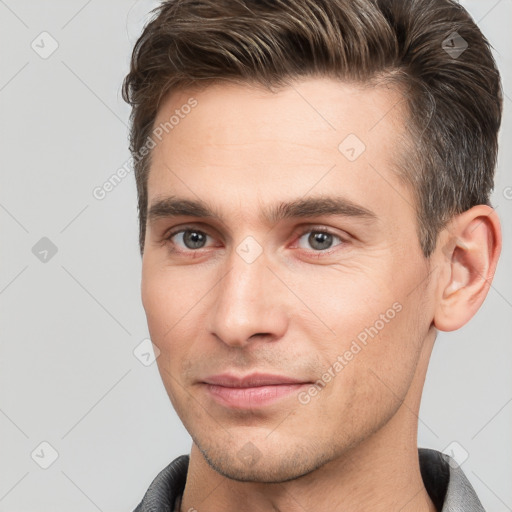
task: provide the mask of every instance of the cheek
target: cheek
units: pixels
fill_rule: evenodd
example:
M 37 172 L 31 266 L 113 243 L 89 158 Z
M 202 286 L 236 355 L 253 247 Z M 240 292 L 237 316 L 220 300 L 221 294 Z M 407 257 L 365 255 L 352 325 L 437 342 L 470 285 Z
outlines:
M 357 400 L 367 408 L 372 406 L 376 409 L 391 409 L 398 407 L 408 392 L 416 371 L 422 345 L 426 333 L 422 332 L 421 323 L 418 319 L 416 305 L 396 301 L 391 308 L 386 309 L 373 320 L 370 326 L 365 328 L 355 342 L 360 348 L 359 352 L 354 356 L 352 362 L 354 377 L 358 387 Z
M 304 268 L 302 272 L 298 272 L 294 275 L 289 275 L 284 278 L 296 295 L 310 310 L 309 319 L 317 325 L 320 321 L 330 332 L 329 346 L 338 343 L 332 338 L 337 338 L 340 343 L 339 349 L 343 350 L 345 342 L 359 337 L 363 339 L 369 337 L 368 330 L 374 331 L 373 326 L 377 321 L 379 330 L 385 329 L 379 317 L 390 311 L 384 320 L 388 321 L 396 312 L 392 309 L 398 295 L 390 284 L 385 268 L 381 268 L 379 273 L 374 269 L 368 267 L 349 268 L 340 265 L 336 267 L 322 268 Z
M 418 359 L 415 344 L 407 338 L 408 322 L 401 314 L 406 314 L 403 310 L 379 332 L 371 330 L 363 331 L 368 337 L 340 337 L 336 342 L 336 347 L 330 350 L 329 358 L 332 377 L 329 373 L 329 366 L 323 376 L 319 376 L 321 380 L 330 379 L 323 389 L 314 396 L 305 407 L 310 407 L 317 419 L 316 426 L 319 435 L 328 438 L 334 425 L 340 430 L 340 443 L 351 440 L 355 433 L 362 438 L 381 427 L 393 416 L 406 396 L 412 382 Z
M 299 279 L 294 282 L 298 295 L 305 298 L 311 313 L 294 319 L 301 324 L 296 327 L 306 333 L 311 353 L 320 354 L 326 371 L 336 375 L 321 394 L 326 398 L 352 401 L 355 408 L 366 408 L 365 403 L 378 407 L 380 399 L 388 403 L 396 401 L 393 393 L 404 396 L 411 382 L 419 356 L 419 349 L 426 332 L 422 332 L 421 314 L 418 310 L 417 297 L 408 294 L 411 290 L 407 283 L 407 277 L 404 273 L 393 280 L 388 276 L 397 275 L 383 269 L 381 273 L 373 273 L 367 272 L 354 273 L 326 272 L 324 276 L 310 276 L 308 287 L 302 286 Z M 314 316 L 320 319 L 324 327 L 318 330 L 319 322 Z
M 172 400 L 172 395 L 180 392 L 180 384 L 183 385 L 188 364 L 195 359 L 200 352 L 201 332 L 207 322 L 205 316 L 208 310 L 204 306 L 208 300 L 208 292 L 212 287 L 206 277 L 202 278 L 196 270 L 165 267 L 157 269 L 153 268 L 144 270 L 141 285 L 141 296 L 147 319 L 147 324 L 152 342 L 159 348 L 160 352 L 157 362 L 163 381 Z
M 153 269 L 146 268 L 143 272 L 141 284 L 141 296 L 150 329 L 160 337 L 173 330 L 182 323 L 187 322 L 194 314 L 194 309 L 207 291 L 205 281 L 197 278 L 190 272 L 169 268 Z

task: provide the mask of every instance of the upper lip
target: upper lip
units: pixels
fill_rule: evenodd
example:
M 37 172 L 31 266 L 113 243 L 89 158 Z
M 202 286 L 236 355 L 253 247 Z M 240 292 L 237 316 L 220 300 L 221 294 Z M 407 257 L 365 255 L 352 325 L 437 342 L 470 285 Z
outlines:
M 224 387 L 241 388 L 256 387 L 261 386 L 274 385 L 295 384 L 304 383 L 305 381 L 285 376 L 279 375 L 260 373 L 254 373 L 243 376 L 237 376 L 227 373 L 209 376 L 202 381 L 205 383 Z

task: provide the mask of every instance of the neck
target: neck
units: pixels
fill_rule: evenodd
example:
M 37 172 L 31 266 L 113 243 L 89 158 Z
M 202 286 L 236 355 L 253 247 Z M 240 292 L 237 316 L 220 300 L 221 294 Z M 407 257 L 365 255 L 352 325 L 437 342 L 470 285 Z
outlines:
M 417 443 L 417 424 L 420 399 L 429 358 L 435 334 L 431 334 L 431 340 L 426 340 L 417 370 L 407 396 L 394 416 L 378 431 L 361 443 L 347 450 L 340 456 L 310 473 L 290 481 L 279 483 L 241 482 L 224 477 L 210 467 L 194 443 L 192 447 L 186 485 L 182 501 L 181 512 L 236 512 L 249 508 L 255 512 L 294 512 L 313 511 L 359 512 L 364 509 L 379 512 L 398 510 L 405 512 L 437 512 L 424 486 L 420 471 Z

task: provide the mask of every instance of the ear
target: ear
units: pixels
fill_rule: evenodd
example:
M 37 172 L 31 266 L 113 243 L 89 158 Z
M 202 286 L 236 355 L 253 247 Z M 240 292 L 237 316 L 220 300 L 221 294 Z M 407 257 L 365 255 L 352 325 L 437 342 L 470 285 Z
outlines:
M 468 322 L 475 314 L 485 299 L 493 279 L 501 249 L 501 231 L 499 219 L 494 209 L 485 205 L 478 205 L 456 216 L 440 234 L 435 252 L 440 269 L 437 293 L 437 301 L 433 323 L 436 328 L 443 331 L 450 331 L 458 329 Z

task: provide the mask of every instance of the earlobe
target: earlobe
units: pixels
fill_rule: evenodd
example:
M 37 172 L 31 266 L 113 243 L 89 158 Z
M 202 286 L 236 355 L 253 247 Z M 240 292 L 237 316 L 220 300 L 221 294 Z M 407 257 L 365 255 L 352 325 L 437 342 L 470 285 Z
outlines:
M 497 264 L 501 248 L 501 232 L 499 219 L 494 209 L 485 205 L 478 205 L 456 216 L 439 236 L 440 245 L 436 248 L 438 262 L 441 267 L 438 295 L 434 319 L 434 324 L 437 329 L 444 331 L 451 331 L 460 328 L 472 318 L 483 302 L 488 292 Z

